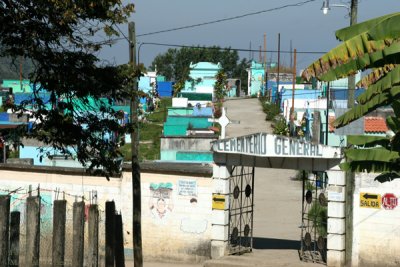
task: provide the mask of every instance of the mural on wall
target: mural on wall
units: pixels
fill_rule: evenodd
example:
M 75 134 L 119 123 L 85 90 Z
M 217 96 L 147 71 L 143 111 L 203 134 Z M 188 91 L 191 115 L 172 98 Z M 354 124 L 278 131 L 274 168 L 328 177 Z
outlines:
M 149 201 L 149 206 L 152 216 L 156 223 L 164 223 L 168 220 L 169 216 L 173 209 L 173 199 L 172 194 L 173 188 L 173 184 L 169 182 L 165 183 L 151 183 L 150 186 L 151 197 L 149 198 L 150 202 Z
M 205 232 L 207 228 L 208 221 L 203 218 L 199 213 L 198 208 L 198 203 L 197 198 L 191 198 L 189 201 L 191 207 L 191 211 L 190 216 L 186 217 L 181 220 L 181 225 L 180 227 L 181 231 L 186 232 L 184 233 L 200 234 Z

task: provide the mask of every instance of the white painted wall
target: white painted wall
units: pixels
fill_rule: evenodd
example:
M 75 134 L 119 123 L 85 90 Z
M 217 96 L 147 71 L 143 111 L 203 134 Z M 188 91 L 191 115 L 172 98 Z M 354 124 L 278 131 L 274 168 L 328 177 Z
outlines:
M 142 231 L 144 259 L 149 262 L 158 260 L 173 261 L 200 262 L 211 257 L 211 251 L 212 177 L 199 177 L 179 175 L 171 175 L 147 173 L 141 172 L 142 206 Z M 42 195 L 46 197 L 46 202 L 50 204 L 45 212 L 48 216 L 47 221 L 50 228 L 52 223 L 52 207 L 50 203 L 56 198 L 55 190 L 64 191 L 71 195 L 66 195 L 68 209 L 71 209 L 74 199 L 73 195 L 83 196 L 88 200 L 90 190 L 96 190 L 98 195 L 98 201 L 100 208 L 100 224 L 104 224 L 104 218 L 105 201 L 114 200 L 116 204 L 116 210 L 121 212 L 123 218 L 126 259 L 132 259 L 132 194 L 131 173 L 124 172 L 122 178 L 112 178 L 109 182 L 103 177 L 79 176 L 43 173 L 10 171 L 0 170 L 0 194 L 4 194 L 8 190 L 21 189 L 17 198 L 25 199 L 29 184 L 36 188 L 40 185 Z M 171 189 L 168 194 L 169 198 L 165 198 L 166 213 L 162 215 L 157 210 L 165 210 L 158 203 L 159 191 L 150 189 L 151 184 L 158 185 L 170 183 Z M 12 201 L 11 211 L 20 209 L 23 214 L 24 206 Z M 100 230 L 100 243 L 104 243 L 104 225 Z M 71 217 L 67 217 L 67 222 L 72 221 Z M 104 247 L 99 251 L 104 254 Z M 61 192 L 58 199 L 62 199 Z M 22 236 L 21 242 L 25 242 Z M 71 216 L 71 212 L 66 215 Z M 47 235 L 51 234 L 51 229 Z
M 352 252 L 353 266 L 367 267 L 372 266 L 384 266 L 389 267 L 396 266 L 400 266 L 400 207 L 398 206 L 392 210 L 387 210 L 382 207 L 379 209 L 360 207 L 360 194 L 367 193 L 379 194 L 382 196 L 386 193 L 394 193 L 399 199 L 400 195 L 400 179 L 396 179 L 390 182 L 381 183 L 374 180 L 377 174 L 356 174 L 356 183 L 354 195 L 353 220 L 353 225 L 354 229 L 353 236 L 353 248 Z

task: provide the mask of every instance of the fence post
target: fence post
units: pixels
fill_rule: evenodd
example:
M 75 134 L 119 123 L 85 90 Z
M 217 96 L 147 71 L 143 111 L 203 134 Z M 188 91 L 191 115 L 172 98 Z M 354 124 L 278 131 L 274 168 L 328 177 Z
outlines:
M 98 267 L 98 240 L 99 218 L 98 205 L 90 205 L 89 209 L 88 228 L 88 233 L 89 237 L 88 244 L 88 251 L 89 253 L 88 262 L 87 266 L 92 267 Z
M 53 226 L 52 249 L 52 266 L 55 267 L 59 266 L 64 267 L 65 245 L 65 239 L 66 217 L 66 208 L 67 200 L 55 200 L 53 210 Z
M 40 196 L 28 196 L 26 203 L 26 249 L 25 266 L 30 267 L 39 267 L 40 239 L 40 205 L 41 203 Z
M 114 252 L 115 234 L 115 205 L 114 201 L 108 201 L 106 202 L 105 213 L 105 241 L 106 245 L 105 250 L 105 267 L 114 267 L 114 262 L 115 256 Z
M 20 239 L 20 212 L 18 211 L 15 211 L 11 212 L 10 233 L 10 240 L 9 261 L 9 267 L 15 267 L 19 266 L 19 252 L 20 244 L 19 246 Z
M 84 251 L 84 212 L 85 204 L 82 200 L 81 202 L 74 202 L 73 207 L 73 249 L 72 266 L 77 267 L 83 267 Z
M 118 214 L 120 215 L 115 215 L 115 266 L 118 267 L 125 267 L 124 248 L 123 234 L 123 230 L 122 215 Z
M 9 240 L 9 226 L 10 204 L 10 197 L 7 195 L 4 195 L 0 196 L 0 267 L 7 267 L 8 265 Z

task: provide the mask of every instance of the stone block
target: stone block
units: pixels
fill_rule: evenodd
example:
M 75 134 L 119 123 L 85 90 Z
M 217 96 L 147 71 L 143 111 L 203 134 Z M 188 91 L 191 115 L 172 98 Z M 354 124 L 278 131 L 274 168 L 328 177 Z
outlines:
M 212 240 L 211 243 L 211 258 L 214 259 L 218 259 L 226 255 L 227 253 L 227 243 L 226 241 L 222 241 Z
M 228 225 L 229 221 L 229 211 L 227 210 L 212 210 L 211 221 L 212 224 L 227 225 Z
M 328 218 L 328 225 L 327 229 L 328 233 L 333 234 L 344 234 L 346 230 L 345 229 L 345 219 L 339 218 Z
M 212 224 L 211 234 L 211 238 L 212 240 L 227 241 L 228 239 L 228 225 L 220 225 Z
M 327 266 L 330 267 L 339 267 L 344 266 L 345 260 L 345 251 L 329 250 L 327 252 Z
M 328 179 L 328 183 L 331 185 L 340 185 L 345 186 L 346 184 L 346 177 L 345 172 L 341 171 L 327 171 Z
M 339 218 L 345 218 L 345 203 L 343 202 L 334 202 L 330 201 L 329 203 L 328 201 L 328 220 L 330 217 Z
M 328 250 L 336 250 L 340 251 L 345 250 L 345 235 L 332 234 L 328 234 L 327 241 L 327 246 Z

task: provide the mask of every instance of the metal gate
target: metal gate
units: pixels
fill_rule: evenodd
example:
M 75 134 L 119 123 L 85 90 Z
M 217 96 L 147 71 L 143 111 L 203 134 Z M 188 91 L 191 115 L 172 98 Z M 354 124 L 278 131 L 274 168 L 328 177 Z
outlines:
M 327 250 L 327 198 L 326 185 L 327 179 L 326 174 L 321 172 L 308 174 L 303 171 L 303 192 L 302 213 L 301 236 L 301 240 L 300 257 L 302 261 L 312 262 L 326 264 Z
M 237 166 L 233 166 L 230 181 L 229 208 L 229 254 L 239 254 L 252 251 L 253 243 L 253 218 L 254 196 L 254 167 Z

